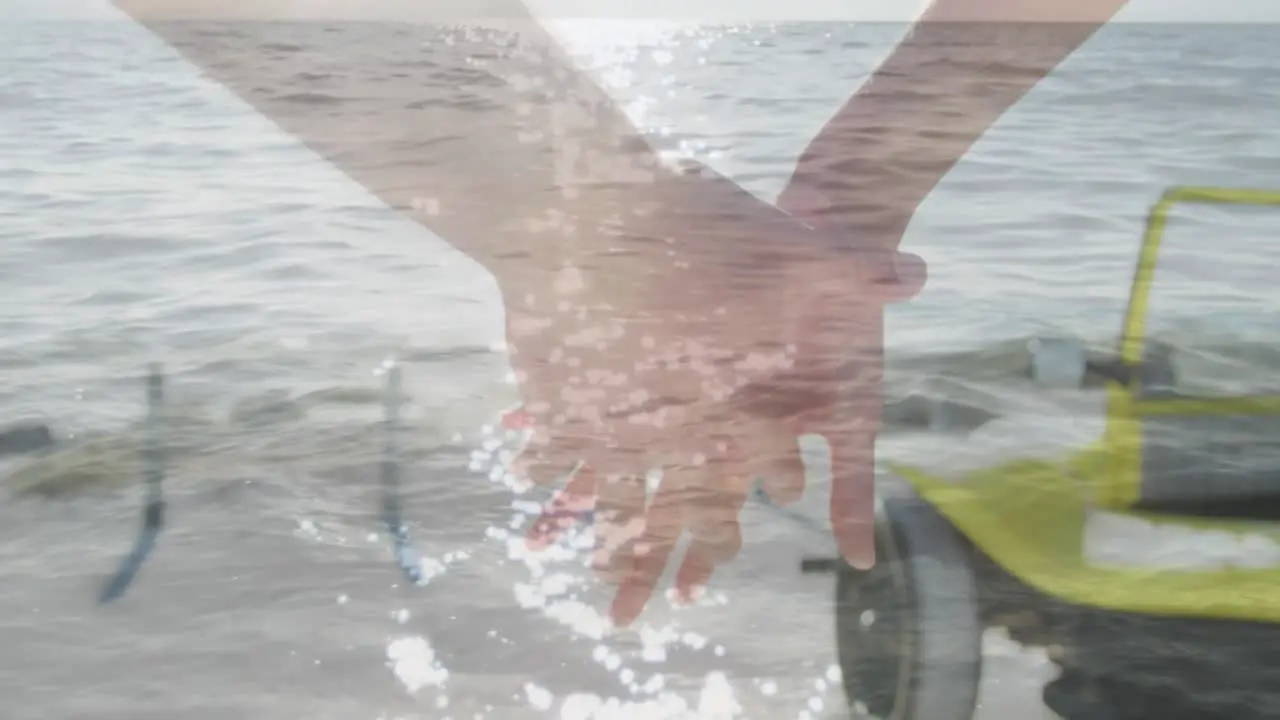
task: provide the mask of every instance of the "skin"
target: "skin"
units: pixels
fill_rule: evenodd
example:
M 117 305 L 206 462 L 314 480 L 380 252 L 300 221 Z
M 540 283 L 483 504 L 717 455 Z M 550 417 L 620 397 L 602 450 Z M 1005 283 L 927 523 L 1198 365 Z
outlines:
M 792 178 L 779 199 L 779 206 L 812 226 L 856 238 L 862 251 L 894 255 L 916 209 L 979 138 L 1028 92 L 1126 5 L 1126 0 L 935 0 L 919 19 L 914 29 L 830 120 L 801 155 Z M 841 554 L 856 567 L 869 567 L 874 561 L 873 517 L 869 511 L 874 499 L 874 434 L 854 431 L 858 419 L 877 428 L 882 407 L 883 312 L 850 296 L 843 343 L 870 348 L 863 364 L 862 403 L 853 403 L 824 418 L 826 427 L 840 428 L 833 444 L 831 518 Z M 923 267 L 913 267 L 905 272 L 923 275 Z M 792 474 L 791 487 L 804 484 Z
M 570 479 L 529 534 L 534 546 L 552 541 L 580 509 L 595 508 L 598 569 L 620 586 L 610 614 L 622 625 L 639 616 L 682 537 L 691 538 L 676 578 L 685 592 L 706 583 L 714 567 L 736 555 L 741 545 L 738 517 L 754 477 L 779 504 L 797 499 L 805 484 L 796 436 L 820 433 L 833 448 L 831 515 L 842 554 L 859 568 L 873 564 L 874 438 L 880 423 L 884 304 L 912 298 L 924 282 L 924 262 L 896 250 L 915 208 L 990 125 L 1123 5 L 1123 0 L 937 0 L 915 30 L 814 138 L 776 208 L 702 166 L 667 167 L 602 90 L 575 70 L 558 46 L 517 0 L 464 3 L 445 12 L 439 4 L 378 0 L 301 3 L 284 0 L 119 0 L 119 7 L 178 49 L 185 57 L 384 201 L 435 232 L 485 266 L 498 281 L 506 308 L 509 347 L 525 405 L 505 422 L 529 431 L 529 441 L 513 470 L 547 485 Z M 316 107 L 296 101 L 303 93 L 340 96 L 344 102 Z M 398 32 L 372 35 L 371 22 L 393 23 Z M 656 492 L 643 479 L 651 469 L 663 474 Z M 442 21 L 484 30 L 441 30 Z M 1006 71 L 992 74 L 997 57 Z

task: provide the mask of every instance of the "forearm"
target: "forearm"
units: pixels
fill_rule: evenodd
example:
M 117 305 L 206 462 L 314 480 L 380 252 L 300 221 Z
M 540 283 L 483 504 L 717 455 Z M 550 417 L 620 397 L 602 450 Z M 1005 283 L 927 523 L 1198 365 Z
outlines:
M 805 188 L 823 223 L 850 231 L 870 231 L 896 242 L 920 203 L 992 125 L 1123 6 L 1126 0 L 936 0 L 911 33 L 821 131 L 799 159 L 792 188 Z
M 454 14 L 396 0 L 327 3 L 320 11 L 305 10 L 318 4 L 281 0 L 119 0 L 120 7 L 172 45 L 190 61 L 387 204 L 422 223 L 497 274 L 520 257 L 572 254 L 570 233 L 527 233 L 528 226 L 553 221 L 568 194 L 578 215 L 606 214 L 606 205 L 591 202 L 595 187 L 617 180 L 643 183 L 655 162 L 654 154 L 607 95 L 579 72 L 518 0 L 485 3 L 485 18 L 470 18 L 465 8 Z M 597 218 L 579 217 L 583 225 Z

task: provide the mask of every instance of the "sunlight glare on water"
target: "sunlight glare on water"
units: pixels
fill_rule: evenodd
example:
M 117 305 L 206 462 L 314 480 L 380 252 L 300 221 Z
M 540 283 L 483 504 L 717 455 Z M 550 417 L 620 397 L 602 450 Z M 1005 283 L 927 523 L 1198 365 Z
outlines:
M 686 30 L 688 26 L 681 22 L 646 19 L 631 19 L 621 20 L 590 18 L 563 18 L 547 21 L 545 24 L 559 41 L 573 54 L 587 56 L 601 64 L 615 57 L 618 52 L 635 52 L 643 48 L 660 50 L 670 45 L 678 34 Z
M 550 546 L 534 552 L 526 543 L 523 529 L 542 512 L 543 504 L 531 495 L 532 485 L 508 469 L 519 447 L 528 440 L 527 434 L 503 429 L 486 423 L 471 454 L 470 471 L 511 492 L 512 513 L 506 523 L 492 523 L 484 532 L 485 538 L 499 547 L 506 559 L 525 571 L 526 577 L 512 582 L 510 590 L 518 608 L 539 613 L 584 640 L 581 652 L 618 680 L 625 693 L 617 696 L 563 692 L 543 684 L 548 679 L 533 677 L 523 685 L 524 704 L 536 711 L 547 712 L 558 704 L 561 718 L 699 718 L 717 720 L 742 717 L 744 709 L 726 670 L 707 671 L 694 698 L 670 688 L 665 674 L 656 670 L 669 662 L 675 649 L 707 657 L 712 667 L 722 663 L 729 650 L 702 633 L 680 627 L 679 622 L 636 624 L 639 648 L 616 644 L 610 619 L 582 596 L 597 585 L 585 559 L 596 546 L 588 515 Z M 394 638 L 387 646 L 387 666 L 411 696 L 435 687 L 439 708 L 449 703 L 444 690 L 450 674 L 425 635 Z M 468 559 L 468 553 L 452 552 L 438 559 L 423 556 L 421 565 L 431 578 Z M 831 670 L 826 677 L 813 680 L 814 693 L 800 714 L 822 711 Z M 726 606 L 730 598 L 723 592 L 702 593 L 694 599 L 694 607 Z M 761 697 L 775 697 L 779 688 L 774 680 L 757 679 L 753 684 Z M 407 607 L 390 611 L 392 621 L 404 627 L 412 617 Z M 303 520 L 300 526 L 319 539 L 314 523 Z M 673 611 L 680 608 L 669 592 L 666 596 Z M 377 533 L 368 536 L 370 543 L 381 542 Z
M 443 687 L 449 676 L 449 671 L 436 660 L 434 649 L 426 638 L 419 636 L 398 638 L 390 642 L 387 647 L 388 664 L 397 678 L 412 695 L 428 687 Z
M 701 718 L 717 720 L 741 717 L 742 707 L 724 671 L 708 672 L 694 706 L 667 686 L 664 674 L 645 672 L 646 680 L 628 664 L 623 652 L 611 642 L 611 623 L 605 615 L 577 596 L 591 585 L 582 557 L 595 546 L 590 528 L 577 528 L 546 549 L 536 552 L 529 549 L 520 530 L 542 511 L 538 502 L 516 498 L 512 502 L 514 513 L 507 527 L 491 525 L 484 534 L 503 548 L 508 559 L 520 563 L 529 575 L 528 580 L 514 582 L 511 591 L 519 607 L 537 611 L 595 645 L 584 645 L 592 660 L 617 677 L 631 697 L 604 697 L 594 694 L 568 693 L 560 703 L 560 718 Z M 676 646 L 722 659 L 727 652 L 725 647 L 696 632 L 681 629 L 674 623 L 657 627 L 649 623 L 640 623 L 637 629 L 642 643 L 636 659 L 646 665 L 660 665 L 668 661 L 669 649 Z M 479 448 L 472 452 L 471 472 L 486 475 L 491 482 L 503 484 L 517 496 L 527 491 L 527 484 L 506 469 L 511 453 L 495 428 L 487 425 Z M 555 704 L 556 691 L 531 680 L 523 687 L 527 705 L 544 712 Z M 411 677 L 419 677 L 431 658 L 425 642 L 410 646 L 398 646 L 401 654 L 416 658 Z M 702 604 L 721 605 L 729 602 L 724 593 L 713 593 L 698 599 Z M 409 686 L 400 669 L 396 674 Z M 761 688 L 762 695 L 772 691 Z

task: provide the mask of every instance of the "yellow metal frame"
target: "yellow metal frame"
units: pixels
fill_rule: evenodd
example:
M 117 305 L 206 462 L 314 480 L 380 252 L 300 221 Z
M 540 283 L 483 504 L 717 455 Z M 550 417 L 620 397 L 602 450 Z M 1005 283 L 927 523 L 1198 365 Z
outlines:
M 1106 466 L 1101 476 L 1106 480 L 1095 487 L 1097 493 L 1092 499 L 1097 506 L 1117 510 L 1129 509 L 1138 501 L 1142 475 L 1141 425 L 1145 418 L 1167 415 L 1203 415 L 1280 414 L 1280 397 L 1264 397 L 1260 396 L 1186 399 L 1146 399 L 1138 397 L 1136 389 L 1111 382 L 1108 386 L 1107 439 Z M 1165 192 L 1149 213 L 1133 281 L 1120 344 L 1120 357 L 1126 366 L 1136 366 L 1142 361 L 1145 346 L 1149 303 L 1161 246 L 1171 211 L 1178 205 L 1194 204 L 1280 207 L 1280 192 L 1250 189 L 1195 187 L 1175 187 Z
M 1030 586 L 1067 602 L 1113 610 L 1161 615 L 1240 619 L 1280 623 L 1280 569 L 1225 569 L 1186 571 L 1102 568 L 1086 564 L 1083 546 L 1087 513 L 1092 506 L 1124 513 L 1155 523 L 1267 536 L 1280 543 L 1280 526 L 1258 522 L 1193 520 L 1187 518 L 1146 515 L 1132 511 L 1142 484 L 1141 422 L 1144 418 L 1171 415 L 1280 414 L 1280 397 L 1234 397 L 1203 399 L 1156 399 L 1139 397 L 1136 387 L 1109 383 L 1106 430 L 1101 442 L 1058 461 L 1025 460 L 1007 463 L 946 482 L 910 466 L 896 465 L 892 468 L 1000 566 Z M 1119 356 L 1127 365 L 1136 366 L 1143 356 L 1150 290 L 1169 213 L 1175 206 L 1183 203 L 1280 206 L 1280 192 L 1246 189 L 1178 187 L 1165 192 L 1148 216 L 1123 329 Z

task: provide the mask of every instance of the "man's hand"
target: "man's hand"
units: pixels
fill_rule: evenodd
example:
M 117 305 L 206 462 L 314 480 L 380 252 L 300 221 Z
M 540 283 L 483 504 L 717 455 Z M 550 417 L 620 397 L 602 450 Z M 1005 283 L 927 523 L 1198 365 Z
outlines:
M 794 175 L 779 199 L 780 207 L 815 228 L 845 236 L 859 251 L 892 258 L 900 289 L 918 288 L 924 280 L 924 264 L 917 258 L 895 252 L 918 206 L 992 124 L 1124 5 L 1126 0 L 1009 0 L 934 0 L 902 43 L 823 128 L 801 155 Z M 862 358 L 859 367 L 870 368 L 860 406 L 844 408 L 828 435 L 833 454 L 832 522 L 844 558 L 856 566 L 872 563 L 868 508 L 873 472 L 874 434 L 853 428 L 878 416 L 880 356 Z M 860 315 L 862 328 L 827 346 L 857 339 L 867 348 L 882 346 L 881 316 L 873 304 L 845 295 L 854 308 L 816 315 L 845 323 Z M 815 356 L 801 362 L 831 366 Z
M 507 292 L 508 338 L 526 404 L 508 423 L 533 431 L 515 470 L 540 483 L 555 483 L 573 475 L 529 534 L 535 548 L 550 541 L 586 508 L 595 509 L 596 568 L 621 586 L 611 614 L 616 623 L 628 624 L 641 612 L 684 534 L 691 539 L 675 579 L 684 593 L 706 583 L 714 567 L 737 555 L 741 542 L 738 514 L 756 478 L 776 503 L 792 503 L 804 489 L 804 472 L 797 440 L 803 433 L 823 434 L 833 449 L 832 515 L 847 555 L 869 565 L 872 559 L 873 447 L 880 416 L 883 304 L 913 296 L 923 278 L 898 275 L 896 267 L 918 268 L 919 261 L 859 249 L 859 239 L 824 236 L 704 169 L 698 176 L 671 177 L 636 191 L 635 213 L 623 213 L 619 223 L 538 283 L 508 277 L 508 287 L 520 286 L 524 292 Z M 556 221 L 534 225 L 548 232 L 590 232 L 573 224 L 573 214 L 557 210 Z

